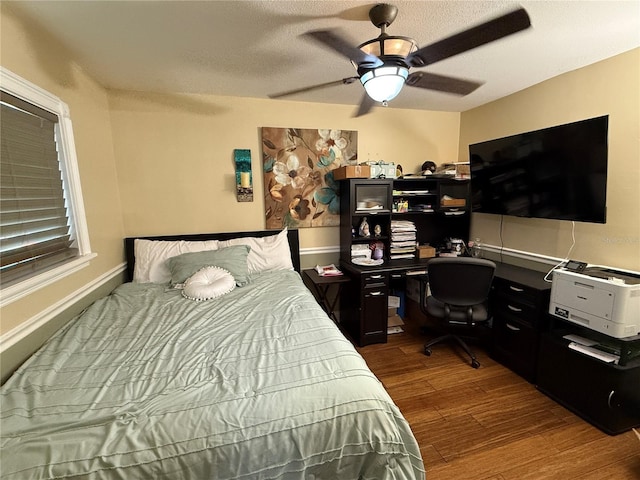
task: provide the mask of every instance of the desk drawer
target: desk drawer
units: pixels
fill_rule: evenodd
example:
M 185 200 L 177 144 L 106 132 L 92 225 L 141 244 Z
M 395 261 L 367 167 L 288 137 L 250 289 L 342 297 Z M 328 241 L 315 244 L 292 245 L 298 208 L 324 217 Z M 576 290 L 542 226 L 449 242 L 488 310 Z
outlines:
M 520 298 L 499 294 L 494 297 L 492 307 L 495 314 L 506 318 L 510 318 L 527 324 L 532 327 L 535 327 L 539 317 L 539 313 L 535 306 L 529 303 L 520 301 Z
M 493 287 L 496 294 L 507 297 L 518 303 L 532 306 L 536 306 L 539 301 L 540 292 L 538 290 L 516 282 L 512 282 L 508 280 L 496 278 L 494 281 Z
M 528 380 L 534 382 L 537 350 L 538 346 L 538 334 L 528 323 L 519 321 L 517 318 L 508 316 L 494 315 L 493 336 L 494 341 L 493 356 L 499 361 Z
M 361 282 L 363 288 L 388 287 L 388 275 L 385 273 L 375 273 L 366 273 L 361 276 Z

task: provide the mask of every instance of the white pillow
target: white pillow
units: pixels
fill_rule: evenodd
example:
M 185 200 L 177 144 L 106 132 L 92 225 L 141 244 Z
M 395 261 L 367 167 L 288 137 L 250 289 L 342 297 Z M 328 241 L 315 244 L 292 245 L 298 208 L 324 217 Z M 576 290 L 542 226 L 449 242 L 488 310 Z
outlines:
M 219 267 L 213 266 L 209 266 L 201 269 L 185 281 L 182 291 L 182 294 L 185 298 L 196 301 L 204 301 L 217 298 L 232 291 L 236 286 L 235 280 L 229 272 Z
M 264 237 L 241 237 L 219 242 L 219 248 L 235 245 L 248 245 L 251 249 L 248 255 L 247 260 L 248 270 L 250 274 L 278 270 L 294 270 L 286 227 L 280 233 Z
M 166 262 L 167 259 L 184 253 L 205 251 L 210 250 L 218 250 L 218 240 L 198 241 L 167 241 L 155 240 L 135 239 L 134 246 L 135 263 L 134 267 L 133 282 L 140 283 L 168 283 L 172 277 Z

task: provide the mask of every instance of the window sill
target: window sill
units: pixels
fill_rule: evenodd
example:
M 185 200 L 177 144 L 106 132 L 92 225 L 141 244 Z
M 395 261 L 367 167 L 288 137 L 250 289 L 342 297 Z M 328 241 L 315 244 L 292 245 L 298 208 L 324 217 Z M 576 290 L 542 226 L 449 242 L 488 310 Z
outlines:
M 0 290 L 0 307 L 3 307 L 59 280 L 87 266 L 91 260 L 98 255 L 94 253 L 90 253 L 76 258 L 57 267 Z

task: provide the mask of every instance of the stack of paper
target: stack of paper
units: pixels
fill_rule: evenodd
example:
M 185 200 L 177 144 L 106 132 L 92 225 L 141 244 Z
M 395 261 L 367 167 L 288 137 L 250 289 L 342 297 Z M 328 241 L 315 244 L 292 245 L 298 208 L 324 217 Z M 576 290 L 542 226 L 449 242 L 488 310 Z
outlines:
M 338 276 L 343 275 L 343 272 L 338 269 L 334 264 L 324 266 L 316 265 L 315 269 L 320 276 Z
M 351 257 L 352 261 L 358 259 L 367 259 L 367 260 L 371 258 L 371 250 L 368 244 L 353 244 L 351 247 Z
M 573 334 L 562 337 L 570 341 L 568 347 L 572 349 L 580 352 L 608 363 L 613 363 L 617 364 L 620 358 L 619 351 L 614 351 L 604 345 L 600 344 L 596 341 Z
M 417 243 L 416 238 L 416 228 L 414 222 L 403 220 L 395 220 L 391 222 L 391 232 L 390 255 L 390 259 L 414 258 Z

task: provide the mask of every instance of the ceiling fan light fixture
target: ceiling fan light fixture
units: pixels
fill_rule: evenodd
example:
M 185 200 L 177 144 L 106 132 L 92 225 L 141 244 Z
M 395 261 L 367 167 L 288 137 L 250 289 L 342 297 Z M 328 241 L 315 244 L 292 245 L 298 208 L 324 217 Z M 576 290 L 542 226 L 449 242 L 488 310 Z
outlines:
M 390 36 L 383 34 L 378 37 L 362 44 L 358 48 L 367 54 L 374 55 L 378 57 L 389 56 L 399 56 L 405 58 L 411 53 L 417 50 L 417 45 L 415 41 L 409 37 L 395 36 Z
M 408 76 L 409 71 L 407 67 L 396 65 L 391 66 L 385 65 L 369 71 L 360 76 L 360 80 L 364 87 L 369 97 L 378 102 L 385 103 L 395 98 L 400 92 Z

